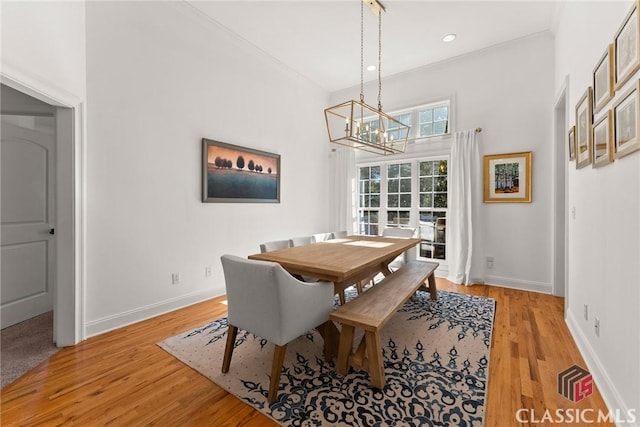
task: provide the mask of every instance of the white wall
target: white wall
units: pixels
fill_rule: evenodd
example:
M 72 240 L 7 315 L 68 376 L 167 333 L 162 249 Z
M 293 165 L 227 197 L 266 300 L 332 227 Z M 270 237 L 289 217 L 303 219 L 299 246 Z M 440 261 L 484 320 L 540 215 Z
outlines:
M 184 3 L 150 2 L 88 2 L 87 7 L 88 178 L 87 203 L 87 289 L 86 314 L 89 336 L 172 308 L 226 292 L 219 257 L 226 252 L 243 256 L 259 252 L 259 242 L 327 231 L 329 149 L 323 115 L 329 94 L 202 16 Z M 281 204 L 222 204 L 201 202 L 201 137 L 281 154 Z M 171 273 L 180 272 L 182 284 L 171 285 Z M 213 267 L 212 278 L 205 278 L 205 266 Z
M 594 169 L 587 167 L 576 171 L 574 162 L 568 164 L 569 213 L 574 206 L 577 216 L 569 221 L 568 251 L 569 267 L 569 302 L 567 322 L 610 408 L 640 410 L 640 272 L 638 267 L 640 256 L 640 153 L 634 153 L 602 168 Z M 609 44 L 630 7 L 631 2 L 566 2 L 559 11 L 556 34 L 556 56 L 555 85 L 558 91 L 565 77 L 569 75 L 569 124 L 575 124 L 575 105 L 592 81 L 592 72 L 597 62 Z M 595 335 L 594 320 L 597 316 L 600 320 L 600 338 Z M 583 313 L 584 304 L 589 306 L 589 319 L 585 320 Z M 637 81 L 637 75 L 629 84 Z M 625 87 L 616 94 L 625 92 Z
M 483 205 L 485 244 L 485 256 L 494 256 L 494 268 L 486 271 L 486 283 L 546 292 L 552 291 L 552 230 L 552 166 L 551 134 L 553 95 L 553 40 L 550 33 L 543 33 L 493 47 L 431 66 L 383 79 L 383 106 L 385 111 L 391 111 L 453 96 L 456 131 L 482 127 L 481 140 L 481 155 L 525 151 L 533 151 L 533 200 L 531 204 L 512 203 Z M 421 142 L 409 147 L 404 156 L 442 155 L 450 153 L 450 140 L 431 142 Z M 358 96 L 359 87 L 331 94 L 332 104 Z M 365 101 L 376 106 L 377 83 L 365 86 Z M 359 155 L 361 161 L 371 160 L 371 156 Z
M 85 96 L 86 87 L 85 24 L 85 2 L 8 2 L 4 1 L 0 3 L 1 25 L 1 56 L 2 72 L 26 84 L 37 87 L 43 82 L 48 88 L 52 87 L 64 94 L 69 95 L 82 101 Z

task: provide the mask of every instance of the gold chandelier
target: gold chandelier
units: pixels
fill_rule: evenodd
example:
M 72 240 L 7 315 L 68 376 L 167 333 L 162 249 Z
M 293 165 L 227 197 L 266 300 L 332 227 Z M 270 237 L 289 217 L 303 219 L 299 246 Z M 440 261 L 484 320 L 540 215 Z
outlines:
M 378 154 L 384 155 L 404 153 L 409 135 L 410 127 L 382 111 L 381 96 L 381 17 L 386 8 L 377 0 L 361 0 L 361 30 L 360 97 L 359 101 L 351 100 L 342 103 L 325 109 L 325 116 L 330 142 Z M 363 7 L 365 3 L 378 18 L 378 109 L 365 103 L 364 98 L 364 80 L 363 76 L 364 62 L 364 40 Z

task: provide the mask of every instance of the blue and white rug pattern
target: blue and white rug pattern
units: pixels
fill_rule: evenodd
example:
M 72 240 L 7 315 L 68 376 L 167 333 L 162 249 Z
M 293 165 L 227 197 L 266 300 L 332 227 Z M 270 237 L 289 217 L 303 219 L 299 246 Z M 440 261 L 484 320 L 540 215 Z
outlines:
M 229 373 L 221 374 L 221 364 L 226 340 L 227 318 L 221 318 L 201 327 L 169 338 L 158 345 L 239 398 L 272 418 L 283 426 L 482 426 L 484 418 L 491 339 L 496 302 L 489 298 L 439 291 L 437 301 L 432 301 L 427 293 L 421 291 L 402 307 L 385 327 L 382 336 L 386 386 L 381 390 L 372 387 L 367 372 L 352 369 L 345 377 L 337 373 L 333 362 L 327 363 L 323 358 L 322 339 L 317 332 L 311 331 L 288 345 L 277 401 L 270 407 L 267 402 L 270 369 L 274 345 L 243 330 L 239 330 Z

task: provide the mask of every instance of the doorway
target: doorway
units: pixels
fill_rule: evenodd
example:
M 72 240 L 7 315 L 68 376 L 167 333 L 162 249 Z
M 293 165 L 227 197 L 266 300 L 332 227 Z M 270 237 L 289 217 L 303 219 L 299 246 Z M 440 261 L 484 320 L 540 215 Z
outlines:
M 56 150 L 54 108 L 24 94 L 2 85 L 0 94 L 2 102 L 0 116 L 2 129 L 1 140 L 1 261 L 2 265 L 1 282 L 1 323 L 4 328 L 53 310 L 55 287 L 55 172 Z
M 567 260 L 567 161 L 568 113 L 568 77 L 563 84 L 559 95 L 554 106 L 554 141 L 553 150 L 555 183 L 554 194 L 554 238 L 553 263 L 554 267 L 553 274 L 553 294 L 565 298 L 565 314 L 568 304 L 567 285 L 568 279 Z
M 76 99 L 43 82 L 23 83 L 0 72 L 2 95 L 2 200 L 2 292 L 2 327 L 5 326 L 5 314 L 25 318 L 45 308 L 47 297 L 52 298 L 53 320 L 53 340 L 59 347 L 73 345 L 84 339 L 83 321 L 83 254 L 82 250 L 84 217 L 82 183 L 82 104 Z M 26 219 L 24 226 L 30 226 L 33 236 L 25 241 L 10 240 L 5 233 L 17 231 L 4 226 L 17 224 L 19 218 Z M 5 295 L 5 283 L 13 280 L 29 283 L 30 288 Z M 23 201 L 19 193 L 30 186 L 36 187 L 40 193 L 46 192 L 44 201 L 25 197 Z M 41 178 L 46 180 L 46 184 L 32 177 L 28 179 L 18 176 L 28 166 L 33 174 L 39 164 Z M 39 262 L 33 271 L 26 268 L 23 258 L 28 255 Z M 9 206 L 5 206 L 5 186 L 15 198 Z M 27 165 L 5 167 L 8 161 L 16 158 Z M 41 141 L 42 134 L 53 134 L 53 143 Z M 11 313 L 11 308 L 18 302 L 27 304 Z M 4 247 L 4 242 L 16 244 L 11 250 Z M 9 137 L 5 145 L 5 135 Z M 9 133 L 5 134 L 5 126 Z

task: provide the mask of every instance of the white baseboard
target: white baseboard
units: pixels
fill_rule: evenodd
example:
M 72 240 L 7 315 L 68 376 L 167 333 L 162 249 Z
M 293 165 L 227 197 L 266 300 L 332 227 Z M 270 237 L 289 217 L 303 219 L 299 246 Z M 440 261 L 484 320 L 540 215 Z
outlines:
M 581 354 L 584 359 L 588 369 L 592 376 L 604 400 L 607 407 L 612 413 L 627 414 L 630 408 L 625 405 L 621 397 L 606 371 L 606 370 L 584 334 L 578 325 L 577 321 L 570 311 L 568 310 L 565 321 L 572 336 Z M 632 425 L 621 418 L 622 422 L 616 425 L 628 427 L 639 427 L 638 420 Z M 640 415 L 635 411 L 636 418 Z
M 89 322 L 85 323 L 85 337 L 87 338 L 129 325 L 197 303 L 220 296 L 216 295 L 209 291 L 193 293 L 152 304 L 142 307 Z
M 546 283 L 516 279 L 498 276 L 485 276 L 484 284 L 493 285 L 508 288 L 535 292 L 549 294 L 553 294 L 553 287 L 551 283 Z

